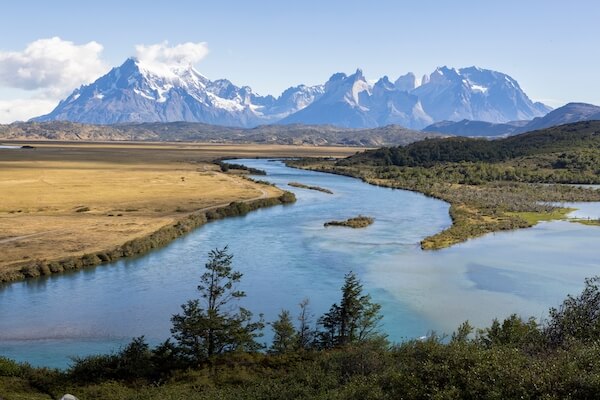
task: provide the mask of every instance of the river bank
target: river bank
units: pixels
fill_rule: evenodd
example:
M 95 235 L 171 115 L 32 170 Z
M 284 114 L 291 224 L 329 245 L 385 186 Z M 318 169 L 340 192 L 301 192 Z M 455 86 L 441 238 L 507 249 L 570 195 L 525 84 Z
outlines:
M 292 192 L 285 192 L 278 197 L 264 198 L 233 202 L 225 206 L 215 206 L 196 212 L 192 213 L 172 224 L 163 227 L 145 236 L 134 239 L 114 248 L 77 256 L 48 261 L 42 260 L 35 260 L 10 266 L 4 271 L 0 271 L 0 283 L 3 283 L 42 276 L 94 266 L 115 261 L 121 258 L 144 254 L 152 250 L 163 246 L 176 239 L 209 222 L 229 217 L 241 216 L 260 208 L 293 203 L 296 199 Z
M 245 275 L 240 289 L 248 294 L 241 305 L 257 314 L 263 312 L 265 321 L 274 321 L 283 308 L 297 316 L 299 302 L 308 297 L 314 315 L 324 314 L 336 299 L 345 273 L 353 270 L 364 283 L 364 288 L 382 308 L 384 330 L 392 340 L 398 342 L 426 335 L 430 330 L 448 334 L 467 318 L 476 327 L 488 326 L 493 317 L 500 318 L 515 313 L 538 316 L 562 300 L 566 294 L 579 292 L 584 278 L 597 273 L 599 229 L 565 222 L 543 222 L 532 228 L 493 234 L 434 252 L 419 249 L 420 240 L 450 227 L 449 204 L 418 193 L 373 186 L 352 178 L 285 167 L 281 162 L 254 159 L 233 161 L 268 172 L 264 179 L 297 195 L 297 201 L 292 207 L 265 207 L 240 217 L 216 220 L 141 256 L 127 257 L 95 267 L 16 282 L 0 289 L 0 355 L 37 365 L 64 368 L 70 364 L 69 356 L 107 353 L 144 334 L 150 344 L 157 345 L 169 337 L 170 317 L 181 310 L 180 305 L 197 295 L 198 278 L 209 250 L 227 245 L 234 255 L 234 267 Z M 360 213 L 374 217 L 374 224 L 360 230 L 324 227 L 323 223 L 332 219 L 341 220 Z M 290 181 L 330 188 L 334 194 L 288 187 Z
M 574 209 L 554 205 L 550 203 L 565 202 L 600 201 L 600 191 L 569 185 L 544 185 L 519 182 L 489 182 L 478 185 L 451 183 L 446 182 L 434 176 L 424 176 L 421 168 L 411 168 L 358 166 L 341 166 L 330 160 L 303 159 L 285 161 L 288 166 L 310 170 L 343 175 L 357 178 L 372 185 L 414 191 L 450 203 L 449 213 L 453 224 L 446 229 L 423 239 L 420 243 L 422 250 L 439 250 L 489 233 L 519 229 L 529 228 L 543 221 L 562 220 L 572 220 L 566 216 Z
M 256 157 L 272 155 L 285 156 L 320 154 L 348 154 L 349 150 L 341 148 L 309 148 L 302 146 L 237 146 L 177 143 L 79 143 L 40 142 L 31 150 L 0 149 L 0 192 L 8 195 L 0 197 L 0 283 L 57 273 L 105 263 L 161 246 L 187 231 L 187 226 L 198 226 L 203 223 L 202 212 L 227 206 L 236 201 L 255 204 L 254 200 L 282 197 L 283 192 L 275 187 L 251 181 L 233 171 L 224 174 L 212 161 L 217 158 L 239 154 Z M 259 201 L 261 207 L 268 205 Z

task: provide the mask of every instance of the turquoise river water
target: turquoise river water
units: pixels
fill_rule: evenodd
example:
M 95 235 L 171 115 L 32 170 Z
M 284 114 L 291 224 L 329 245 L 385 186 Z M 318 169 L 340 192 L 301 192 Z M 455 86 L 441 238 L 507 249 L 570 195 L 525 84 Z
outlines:
M 565 222 L 542 223 L 531 229 L 491 234 L 444 250 L 423 252 L 418 246 L 420 240 L 449 226 L 448 204 L 416 193 L 376 187 L 351 178 L 288 168 L 279 160 L 235 160 L 235 162 L 268 171 L 265 179 L 295 193 L 298 200 L 295 204 L 258 210 L 245 216 L 213 222 L 146 255 L 75 272 L 10 284 L 0 288 L 0 355 L 37 365 L 65 368 L 72 357 L 115 350 L 134 337 L 144 335 L 154 345 L 169 336 L 170 318 L 186 300 L 197 296 L 196 286 L 209 250 L 228 245 L 234 256 L 234 268 L 244 273 L 241 286 L 248 296 L 241 302 L 244 306 L 272 321 L 283 307 L 295 313 L 301 300 L 309 298 L 313 313 L 318 316 L 338 300 L 344 274 L 351 270 L 356 272 L 375 301 L 383 305 L 383 328 L 393 341 L 421 337 L 431 331 L 450 333 L 466 319 L 476 326 L 486 326 L 495 317 L 502 318 L 512 313 L 543 318 L 550 306 L 557 306 L 568 293 L 578 293 L 583 286 L 584 278 L 600 274 L 600 228 Z M 334 219 L 345 219 L 359 214 L 375 217 L 375 223 L 364 230 L 322 226 L 324 222 Z M 333 190 L 333 195 L 287 186 L 292 180 Z M 600 204 L 584 204 L 577 217 L 600 217 Z M 267 327 L 264 340 L 270 337 Z

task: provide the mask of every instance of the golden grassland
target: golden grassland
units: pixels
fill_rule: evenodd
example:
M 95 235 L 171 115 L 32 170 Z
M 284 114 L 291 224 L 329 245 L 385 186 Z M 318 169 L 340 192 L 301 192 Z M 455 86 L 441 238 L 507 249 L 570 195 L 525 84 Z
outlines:
M 285 157 L 316 154 L 323 156 L 342 156 L 353 152 L 357 149 L 304 147 L 298 146 L 258 146 L 177 144 L 104 143 L 100 144 L 50 143 L 35 143 L 35 149 L 0 149 L 0 269 L 1 273 L 35 260 L 52 260 L 67 257 L 77 257 L 118 246 L 133 239 L 146 236 L 199 210 L 227 205 L 234 201 L 247 201 L 281 196 L 283 192 L 272 186 L 259 184 L 243 178 L 234 173 L 224 174 L 211 160 L 222 157 Z

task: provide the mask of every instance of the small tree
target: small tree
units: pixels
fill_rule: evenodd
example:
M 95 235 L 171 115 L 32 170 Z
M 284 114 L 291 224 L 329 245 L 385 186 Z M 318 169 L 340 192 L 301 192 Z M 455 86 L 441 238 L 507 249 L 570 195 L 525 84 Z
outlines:
M 541 334 L 536 321 L 534 317 L 524 320 L 516 314 L 512 314 L 501 323 L 496 319 L 493 320 L 492 325 L 488 328 L 478 330 L 476 340 L 484 346 L 490 348 L 496 346 L 508 346 L 526 349 L 531 349 L 539 343 Z
M 318 333 L 318 340 L 321 347 L 327 348 L 361 342 L 381 336 L 378 332 L 379 325 L 382 318 L 380 312 L 381 306 L 371 301 L 370 294 L 362 295 L 363 286 L 353 272 L 346 274 L 344 284 L 341 289 L 342 293 L 341 305 L 333 304 L 328 312 L 320 318 L 318 322 L 324 329 Z
M 451 343 L 466 343 L 468 340 L 469 335 L 471 335 L 474 329 L 467 320 L 458 327 L 457 331 L 452 334 L 451 339 Z
M 308 297 L 306 298 L 299 304 L 300 312 L 298 316 L 298 322 L 297 341 L 296 345 L 298 349 L 308 349 L 312 346 L 314 338 L 314 330 L 309 326 L 311 325 L 313 316 L 310 310 Z
M 340 338 L 341 336 L 341 311 L 339 306 L 335 303 L 334 303 L 328 312 L 321 316 L 317 322 L 323 329 L 318 331 L 316 335 L 316 343 L 319 348 L 332 348 L 341 344 Z
M 173 324 L 171 332 L 178 345 L 179 351 L 192 362 L 200 362 L 214 355 L 238 350 L 253 351 L 260 349 L 261 345 L 256 342 L 256 338 L 261 336 L 260 332 L 264 326 L 262 319 L 256 322 L 252 322 L 252 313 L 239 306 L 237 312 L 230 312 L 231 306 L 239 299 L 245 297 L 245 293 L 236 289 L 236 285 L 240 280 L 243 274 L 233 270 L 231 265 L 233 257 L 226 247 L 222 249 L 216 249 L 209 252 L 209 259 L 205 266 L 206 272 L 201 275 L 200 282 L 198 289 L 201 294 L 201 299 L 190 300 L 181 306 L 183 313 L 174 315 L 171 319 Z
M 290 316 L 290 312 L 287 310 L 282 310 L 278 316 L 278 320 L 272 323 L 272 327 L 274 334 L 273 341 L 269 351 L 275 354 L 282 354 L 290 351 L 295 348 L 296 340 L 296 332 Z

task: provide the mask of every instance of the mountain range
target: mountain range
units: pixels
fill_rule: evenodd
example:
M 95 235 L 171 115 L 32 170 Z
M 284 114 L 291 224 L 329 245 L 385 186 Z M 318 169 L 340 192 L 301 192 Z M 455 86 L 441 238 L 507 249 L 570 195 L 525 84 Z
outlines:
M 553 110 L 544 116 L 535 118 L 531 120 L 512 121 L 505 123 L 494 123 L 483 121 L 477 121 L 465 119 L 457 122 L 451 121 L 441 121 L 430 125 L 424 128 L 423 131 L 432 132 L 438 132 L 450 135 L 488 137 L 507 136 L 567 124 L 592 120 L 600 120 L 600 107 L 591 104 L 583 103 L 569 103 L 564 106 Z
M 421 129 L 435 122 L 444 120 L 457 121 L 465 119 L 501 123 L 516 120 L 526 120 L 543 116 L 551 109 L 543 104 L 532 102 L 514 79 L 503 73 L 474 67 L 460 69 L 441 67 L 423 78 L 419 86 L 413 73 L 401 76 L 393 82 L 386 76 L 371 84 L 359 69 L 353 74 L 335 73 L 325 84 L 312 86 L 300 85 L 285 90 L 279 97 L 258 95 L 248 86 L 237 86 L 225 79 L 211 81 L 191 66 L 155 64 L 145 63 L 131 57 L 92 83 L 76 89 L 50 113 L 33 119 L 37 122 L 59 120 L 95 124 L 103 124 L 182 121 L 248 128 L 266 124 L 325 124 L 349 128 L 372 128 L 395 124 L 414 129 Z

